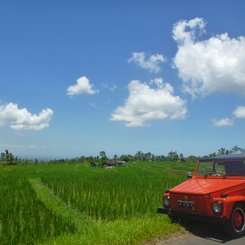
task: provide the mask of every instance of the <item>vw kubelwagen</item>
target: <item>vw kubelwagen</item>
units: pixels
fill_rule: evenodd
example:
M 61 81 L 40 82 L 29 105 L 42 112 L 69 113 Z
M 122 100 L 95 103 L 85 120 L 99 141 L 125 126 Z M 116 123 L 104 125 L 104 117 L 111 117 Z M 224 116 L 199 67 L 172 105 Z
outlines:
M 158 212 L 167 214 L 172 217 L 179 218 L 192 218 L 202 220 L 212 221 L 221 223 L 232 236 L 237 237 L 241 236 L 245 234 L 245 154 L 236 154 L 217 157 L 199 158 L 194 174 L 188 173 L 187 175 L 190 179 L 175 187 L 165 191 L 163 194 L 163 207 L 158 208 Z

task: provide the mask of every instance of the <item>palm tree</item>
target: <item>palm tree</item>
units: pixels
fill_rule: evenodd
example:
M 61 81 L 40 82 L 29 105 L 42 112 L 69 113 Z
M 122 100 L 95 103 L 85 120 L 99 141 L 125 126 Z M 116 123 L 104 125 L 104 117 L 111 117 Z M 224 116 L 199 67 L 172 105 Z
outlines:
M 6 152 L 1 153 L 1 159 L 3 162 L 4 166 L 6 165 L 10 165 L 14 164 L 14 155 L 10 152 L 7 150 L 4 151 Z
M 236 153 L 244 153 L 245 151 L 245 149 L 237 146 L 234 146 L 231 151 L 231 152 Z
M 226 153 L 226 149 L 224 148 L 220 148 L 218 151 L 218 155 L 225 155 Z

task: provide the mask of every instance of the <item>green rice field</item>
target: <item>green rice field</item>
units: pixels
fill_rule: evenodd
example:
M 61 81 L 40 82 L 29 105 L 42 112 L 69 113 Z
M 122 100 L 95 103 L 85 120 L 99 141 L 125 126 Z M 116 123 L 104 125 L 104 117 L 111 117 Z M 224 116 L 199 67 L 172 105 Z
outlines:
M 36 164 L 24 166 L 14 166 L 0 167 L 0 244 L 131 244 L 142 244 L 146 241 L 150 241 L 162 237 L 166 237 L 176 232 L 182 232 L 183 228 L 177 224 L 173 224 L 166 215 L 156 214 L 157 207 L 162 205 L 162 192 L 166 189 L 176 185 L 186 179 L 185 175 L 187 171 L 193 171 L 195 163 L 169 162 L 136 162 L 128 163 L 123 167 L 102 168 L 98 167 L 92 167 L 87 163 L 75 164 Z

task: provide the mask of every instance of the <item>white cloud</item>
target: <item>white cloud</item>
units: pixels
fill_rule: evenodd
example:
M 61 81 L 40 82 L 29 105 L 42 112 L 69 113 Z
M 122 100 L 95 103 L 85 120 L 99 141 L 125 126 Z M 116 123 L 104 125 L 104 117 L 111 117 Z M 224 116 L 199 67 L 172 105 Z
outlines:
M 154 85 L 158 88 L 162 88 L 167 85 L 169 84 L 164 84 L 163 80 L 160 76 L 159 78 L 152 79 L 150 82 L 150 85 L 153 85 L 154 87 Z M 170 89 L 172 93 L 173 91 L 173 89 L 171 85 L 169 88 L 169 91 Z
M 41 130 L 48 127 L 53 115 L 53 110 L 49 108 L 45 109 L 42 110 L 38 115 L 34 114 L 31 114 L 26 108 L 20 109 L 19 109 L 17 104 L 11 103 L 10 103 L 6 105 L 0 105 L 0 126 L 2 126 L 6 124 L 9 124 L 12 129 L 19 130 Z
M 174 25 L 173 30 L 173 39 L 179 43 L 181 45 L 191 43 L 196 39 L 196 35 L 199 33 L 201 34 L 205 32 L 205 28 L 206 24 L 203 20 L 202 18 L 196 18 L 189 21 L 183 20 L 184 21 L 180 21 Z
M 218 119 L 220 120 L 214 119 L 212 119 L 212 123 L 214 127 L 218 127 L 231 126 L 234 124 L 233 120 L 228 118 L 224 118 L 222 119 Z
M 235 117 L 240 118 L 245 118 L 245 106 L 240 106 L 236 108 L 233 113 L 235 116 Z
M 143 52 L 133 52 L 131 58 L 127 61 L 130 63 L 134 63 L 138 66 L 149 71 L 150 72 L 156 73 L 161 71 L 159 64 L 164 62 L 166 60 L 163 55 L 159 54 L 156 54 L 148 56 Z
M 178 96 L 173 96 L 173 88 L 169 83 L 164 84 L 163 81 L 159 79 L 153 81 L 155 82 L 156 88 L 151 87 L 152 80 L 150 84 L 144 83 L 139 82 L 141 81 L 135 80 L 131 81 L 128 86 L 129 92 L 129 96 L 125 102 L 124 106 L 119 106 L 114 112 L 111 116 L 111 121 L 122 121 L 126 122 L 126 127 L 137 127 L 146 126 L 146 122 L 153 120 L 160 120 L 173 119 L 171 120 L 184 119 L 187 113 L 186 105 L 185 101 Z
M 226 33 L 214 36 L 205 40 L 198 40 L 198 34 L 205 33 L 205 23 L 203 19 L 199 18 L 196 18 L 189 21 L 181 21 L 174 25 L 173 30 L 173 37 L 178 45 L 178 50 L 174 59 L 174 66 L 178 69 L 179 75 L 183 82 L 184 91 L 193 95 L 194 97 L 199 95 L 204 96 L 213 93 L 220 92 L 224 93 L 233 92 L 243 94 L 245 95 L 245 37 L 232 38 Z
M 90 94 L 90 95 L 94 94 L 98 92 L 98 90 L 94 90 L 92 84 L 90 84 L 89 79 L 85 76 L 83 76 L 78 79 L 77 80 L 75 85 L 70 85 L 67 89 L 67 95 L 71 96 L 75 95 L 86 94 Z
M 234 117 L 233 119 L 226 118 L 222 118 L 224 119 L 218 119 L 220 120 L 214 119 L 212 119 L 212 123 L 214 127 L 215 127 L 232 126 L 234 123 L 234 119 L 233 121 Z M 234 118 L 245 118 L 245 106 L 239 106 L 233 111 L 233 115 L 236 117 Z

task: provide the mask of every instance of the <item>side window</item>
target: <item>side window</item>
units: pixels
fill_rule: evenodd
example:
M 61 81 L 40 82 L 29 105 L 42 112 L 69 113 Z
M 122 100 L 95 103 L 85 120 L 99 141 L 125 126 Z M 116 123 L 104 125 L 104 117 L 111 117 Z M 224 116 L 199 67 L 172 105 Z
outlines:
M 226 163 L 226 175 L 229 176 L 245 176 L 245 161 L 240 161 L 242 162 L 234 162 Z

